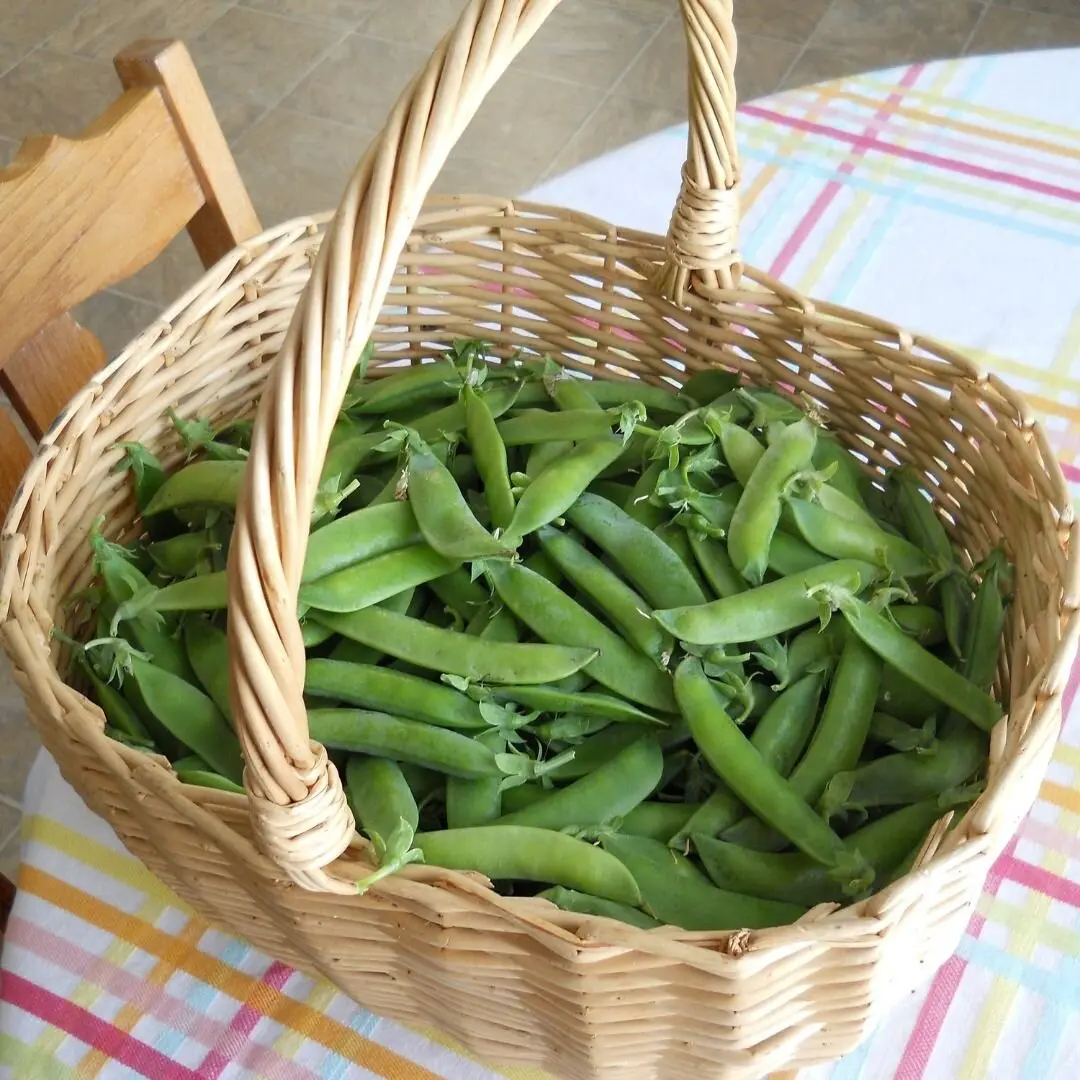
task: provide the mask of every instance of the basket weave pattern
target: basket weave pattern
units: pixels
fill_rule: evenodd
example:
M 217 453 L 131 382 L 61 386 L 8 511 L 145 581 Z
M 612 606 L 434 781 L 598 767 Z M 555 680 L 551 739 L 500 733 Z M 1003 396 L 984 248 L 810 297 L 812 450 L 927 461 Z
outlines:
M 537 1065 L 569 1079 L 751 1078 L 828 1059 L 852 1049 L 887 1006 L 927 977 L 955 948 L 990 866 L 1035 798 L 1060 727 L 1062 694 L 1077 645 L 1078 562 L 1071 500 L 1045 435 L 1019 397 L 960 355 L 871 317 L 804 298 L 738 260 L 732 16 L 726 0 L 683 0 L 691 59 L 691 131 L 682 187 L 668 238 L 621 229 L 576 212 L 485 197 L 423 199 L 429 185 L 484 94 L 558 0 L 475 0 L 400 101 L 357 172 L 327 233 L 324 219 L 300 219 L 263 234 L 223 260 L 80 394 L 44 439 L 5 528 L 0 601 L 3 641 L 42 737 L 66 777 L 134 852 L 201 913 L 296 967 L 324 975 L 378 1014 L 441 1029 L 494 1062 Z M 329 434 L 359 349 L 371 337 L 381 365 L 419 358 L 459 337 L 484 337 L 501 356 L 526 347 L 601 378 L 671 379 L 716 364 L 808 397 L 822 417 L 871 467 L 908 462 L 922 471 L 972 563 L 1002 541 L 1018 571 L 998 684 L 1009 714 L 993 733 L 987 790 L 956 828 L 935 827 L 911 874 L 870 899 L 840 911 L 823 904 L 791 927 L 734 934 L 645 931 L 558 911 L 545 901 L 501 898 L 480 876 L 415 865 L 358 899 L 352 884 L 367 867 L 367 844 L 356 836 L 335 769 L 308 736 L 302 698 L 303 649 L 294 613 L 310 508 Z M 79 613 L 63 602 L 91 579 L 87 532 L 103 513 L 115 538 L 138 531 L 125 477 L 113 473 L 119 440 L 143 440 L 169 462 L 182 456 L 164 405 L 189 418 L 249 415 L 261 394 L 255 437 L 232 549 L 230 631 L 234 701 L 246 757 L 249 800 L 179 784 L 165 763 L 105 738 L 101 710 L 60 679 L 66 657 L 48 635 L 55 624 L 77 632 Z

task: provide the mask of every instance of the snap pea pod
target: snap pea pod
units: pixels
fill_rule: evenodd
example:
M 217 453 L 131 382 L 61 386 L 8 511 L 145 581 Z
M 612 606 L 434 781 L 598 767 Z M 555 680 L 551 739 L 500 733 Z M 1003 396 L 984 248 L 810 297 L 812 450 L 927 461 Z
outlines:
M 146 708 L 169 733 L 201 758 L 222 776 L 236 784 L 242 784 L 243 765 L 239 743 L 232 730 L 212 700 L 187 681 L 135 655 L 131 660 L 131 677 Z
M 362 509 L 337 518 L 314 531 L 309 537 L 301 583 L 305 584 L 334 573 L 354 564 L 400 549 L 420 544 L 423 540 L 410 505 L 402 500 Z
M 940 594 L 947 636 L 954 655 L 961 658 L 972 601 L 970 591 L 956 564 L 953 546 L 942 522 L 929 499 L 925 497 L 915 474 L 906 467 L 893 473 L 891 490 L 904 531 L 929 555 L 935 558 L 945 567 L 955 567 L 954 572 L 947 574 L 940 583 Z
M 245 789 L 240 785 L 218 774 L 199 758 L 192 756 L 174 761 L 172 767 L 178 779 L 185 784 L 224 791 L 234 794 L 245 795 Z
M 595 734 L 584 739 L 574 747 L 574 758 L 557 765 L 547 774 L 552 780 L 560 783 L 581 778 L 588 775 L 641 738 L 650 729 L 636 724 L 614 724 Z
M 444 684 L 386 667 L 330 659 L 312 658 L 306 663 L 305 690 L 307 694 L 396 715 L 446 728 L 466 731 L 483 729 L 487 726 L 478 704 L 466 695 Z
M 728 530 L 728 551 L 734 565 L 741 575 L 753 585 L 760 584 L 768 567 L 768 552 L 780 518 L 782 499 L 789 484 L 796 475 L 810 468 L 816 440 L 816 428 L 807 418 L 787 427 L 761 457 L 745 485 Z
M 194 506 L 205 506 L 235 508 L 243 480 L 246 463 L 242 461 L 203 460 L 194 462 L 169 475 L 143 510 L 144 516 L 151 517 L 166 512 Z
M 721 446 L 725 461 L 740 486 L 744 488 L 748 484 L 757 465 L 765 453 L 765 447 L 746 429 L 734 423 L 724 421 L 719 424 Z
M 323 644 L 334 636 L 334 630 L 313 618 L 302 618 L 301 623 L 301 631 L 302 639 L 305 649 L 311 649 Z
M 624 504 L 630 496 L 633 490 L 632 486 L 608 480 L 599 480 L 590 485 L 588 490 L 610 500 L 618 505 Z
M 613 721 L 640 724 L 654 724 L 661 723 L 656 717 L 641 710 L 629 702 L 614 696 L 594 692 L 566 691 L 559 687 L 539 685 L 492 687 L 491 694 L 498 701 L 513 701 L 533 710 L 557 713 L 571 713 Z
M 876 712 L 872 718 L 868 738 L 874 742 L 886 745 L 900 752 L 913 751 L 924 755 L 936 753 L 938 744 L 935 720 L 932 716 L 919 728 L 884 713 Z
M 488 620 L 478 634 L 480 639 L 513 643 L 520 641 L 520 634 L 518 625 L 512 614 L 505 608 L 501 606 Z
M 742 593 L 707 603 L 654 611 L 654 618 L 678 639 L 692 644 L 707 645 L 734 644 L 777 635 L 811 622 L 820 615 L 820 603 L 810 590 L 822 585 L 840 586 L 855 592 L 872 582 L 877 572 L 872 565 L 855 560 L 842 560 L 833 562 L 759 586 Z
M 429 582 L 430 587 L 441 602 L 465 622 L 470 621 L 477 611 L 488 603 L 489 597 L 481 586 L 472 580 L 468 572 L 461 568 L 457 568 Z
M 166 474 L 158 458 L 142 443 L 126 441 L 116 443 L 116 448 L 123 450 L 124 456 L 113 471 L 131 470 L 135 502 L 141 512 L 145 514 L 147 507 L 166 479 Z
M 494 753 L 480 742 L 451 730 L 370 710 L 339 708 L 308 709 L 309 730 L 312 738 L 327 747 L 406 762 L 446 774 L 472 778 L 501 776 Z
M 644 909 L 663 923 L 689 931 L 755 929 L 789 924 L 802 915 L 804 910 L 791 904 L 760 900 L 717 888 L 687 859 L 661 843 L 644 837 L 616 835 L 603 837 L 601 847 L 622 862 L 633 876 L 639 890 Z
M 839 659 L 842 650 L 844 633 L 842 620 L 831 620 L 826 627 L 812 626 L 802 631 L 792 639 L 788 647 L 787 670 L 789 680 L 794 681 L 806 674 L 816 672 L 831 673 Z
M 562 910 L 574 914 L 588 915 L 609 918 L 643 929 L 651 929 L 661 926 L 659 922 L 635 908 L 559 886 L 540 892 L 538 897 L 549 901 Z
M 519 498 L 514 515 L 503 539 L 509 546 L 518 547 L 523 538 L 541 527 L 566 514 L 593 481 L 622 453 L 623 446 L 622 439 L 608 435 L 587 440 L 577 444 L 556 462 L 550 465 L 534 478 Z
M 225 718 L 231 727 L 235 727 L 229 692 L 228 643 L 226 633 L 204 618 L 193 617 L 186 620 L 184 626 L 184 643 L 188 659 L 198 681 Z
M 360 610 L 414 587 L 433 581 L 457 569 L 459 562 L 440 554 L 425 543 L 383 553 L 300 586 L 299 599 L 301 604 L 323 611 L 346 612 Z
M 663 766 L 663 754 L 654 736 L 646 734 L 592 772 L 566 787 L 554 791 L 527 807 L 502 817 L 498 823 L 502 825 L 524 825 L 549 829 L 596 825 L 626 815 L 654 791 L 661 778 Z
M 599 683 L 640 705 L 666 712 L 674 711 L 675 704 L 669 674 L 649 665 L 642 665 L 634 649 L 555 585 L 523 566 L 504 562 L 491 562 L 487 568 L 487 574 L 499 596 L 516 617 L 545 641 L 567 643 L 582 650 L 595 650 L 594 657 L 585 667 L 586 672 Z
M 627 813 L 618 825 L 618 831 L 627 835 L 641 836 L 668 843 L 691 819 L 701 808 L 702 804 L 649 801 L 644 801 Z
M 820 433 L 815 449 L 813 460 L 815 468 L 823 470 L 831 467 L 835 468 L 828 482 L 869 515 L 860 488 L 863 473 L 852 454 L 832 435 L 825 433 Z
M 931 694 L 911 681 L 890 665 L 886 664 L 882 675 L 877 704 L 879 710 L 913 724 L 920 724 L 941 710 L 940 702 Z
M 552 464 L 560 459 L 573 448 L 573 442 L 567 441 L 550 441 L 533 444 L 527 457 L 524 471 L 529 479 L 538 476 Z
M 502 815 L 502 778 L 467 779 L 458 777 L 448 777 L 446 785 L 446 817 L 448 828 L 455 829 L 481 826 L 495 823 Z
M 484 494 L 493 525 L 501 529 L 506 527 L 513 516 L 515 501 L 511 488 L 505 442 L 485 400 L 471 385 L 467 384 L 462 391 L 466 417 L 466 433 L 483 487 Z
M 686 530 L 671 520 L 654 527 L 654 531 L 678 556 L 683 565 L 694 580 L 697 589 L 701 596 L 707 597 L 708 587 L 698 568 L 689 540 L 689 536 Z
M 627 380 L 596 379 L 588 381 L 588 393 L 601 408 L 610 408 L 640 402 L 650 413 L 655 412 L 680 415 L 690 408 L 691 402 L 673 389 L 668 389 L 638 380 Z
M 606 719 L 567 713 L 548 720 L 531 723 L 530 728 L 538 737 L 546 742 L 567 742 L 574 743 L 607 728 L 613 722 Z
M 740 381 L 740 377 L 734 373 L 714 368 L 707 368 L 692 375 L 682 387 L 682 395 L 691 399 L 700 406 L 707 405 L 723 395 L 735 390 Z
M 889 615 L 904 632 L 924 646 L 930 646 L 938 644 L 946 639 L 943 617 L 935 608 L 922 604 L 893 604 L 889 609 Z
M 408 440 L 408 497 L 423 537 L 436 552 L 458 563 L 474 559 L 509 555 L 506 545 L 492 536 L 475 517 L 451 472 L 419 437 L 412 434 Z
M 145 741 L 152 744 L 151 735 L 133 707 L 116 688 L 100 677 L 84 654 L 79 652 L 79 661 L 90 682 L 95 700 L 102 710 L 109 725 L 129 738 Z
M 504 643 L 428 625 L 422 621 L 377 606 L 347 614 L 320 613 L 319 619 L 335 631 L 362 644 L 381 649 L 398 659 L 435 672 L 458 675 L 473 681 L 517 685 L 555 682 L 583 668 L 597 656 L 596 650 L 541 644 Z
M 400 765 L 389 759 L 351 755 L 346 766 L 346 780 L 348 800 L 362 829 L 372 841 L 380 860 L 385 853 L 386 844 L 403 820 L 414 833 L 418 827 L 419 813 L 415 799 Z
M 494 825 L 417 834 L 414 842 L 429 864 L 456 870 L 473 870 L 495 880 L 523 880 L 564 887 L 633 907 L 640 905 L 641 895 L 632 875 L 617 858 L 598 848 L 566 834 L 523 826 L 500 826 Z
M 868 887 L 871 877 L 864 860 L 849 849 L 788 782 L 765 761 L 728 715 L 704 673 L 699 659 L 687 658 L 677 668 L 675 678 L 676 695 L 682 712 L 689 725 L 696 744 L 717 774 L 757 816 L 779 831 L 811 858 L 835 869 L 848 890 L 856 894 Z
M 452 364 L 442 359 L 432 362 L 411 365 L 367 380 L 357 391 L 355 399 L 349 406 L 349 412 L 361 415 L 381 415 L 400 409 L 456 397 L 461 385 L 461 375 Z
M 597 411 L 601 408 L 591 392 L 594 380 L 586 380 L 565 372 L 559 377 L 545 380 L 546 388 L 551 399 L 560 411 L 580 410 Z
M 933 568 L 923 552 L 905 539 L 887 532 L 876 526 L 868 526 L 828 512 L 821 506 L 804 499 L 793 498 L 788 500 L 788 507 L 797 534 L 813 548 L 836 559 L 851 558 L 873 563 L 901 577 L 927 576 Z
M 705 597 L 693 576 L 681 559 L 661 538 L 611 502 L 593 494 L 587 493 L 582 495 L 566 513 L 568 520 L 612 559 L 634 587 L 655 607 L 665 608 L 705 603 Z
M 689 544 L 700 569 L 717 598 L 732 596 L 745 591 L 749 586 L 735 568 L 725 546 L 714 538 L 691 530 L 689 534 Z
M 130 619 L 149 611 L 162 613 L 219 611 L 226 609 L 228 604 L 228 579 L 225 571 L 217 571 L 178 581 L 159 589 L 153 588 L 119 605 L 113 624 Z
M 1001 708 L 990 696 L 925 649 L 882 615 L 860 600 L 852 598 L 844 606 L 842 613 L 850 629 L 870 648 L 909 679 L 985 731 L 991 730 L 1002 716 Z
M 618 418 L 609 413 L 592 409 L 578 409 L 556 413 L 541 409 L 521 411 L 498 424 L 498 432 L 506 446 L 527 446 L 554 441 L 575 442 L 609 434 Z
M 538 532 L 537 537 L 543 551 L 558 567 L 561 572 L 581 593 L 590 598 L 627 640 L 641 652 L 663 666 L 670 657 L 674 642 L 653 620 L 646 601 L 599 560 L 568 535 L 551 526 L 544 526 Z
M 149 544 L 147 548 L 147 552 L 155 565 L 171 578 L 183 578 L 195 573 L 201 559 L 209 552 L 221 550 L 221 545 L 213 531 L 205 530 L 199 532 L 185 533 Z
M 709 877 L 719 886 L 762 898 L 792 902 L 810 907 L 827 902 L 846 902 L 851 899 L 844 894 L 840 884 L 831 878 L 827 869 L 801 853 L 765 853 L 701 835 L 693 837 L 693 843 Z M 936 798 L 916 803 L 884 816 L 849 835 L 846 843 L 866 858 L 878 881 L 885 879 L 925 837 L 945 810 Z
M 820 811 L 827 818 L 845 809 L 869 809 L 882 806 L 905 805 L 937 796 L 968 781 L 987 760 L 988 746 L 985 734 L 971 725 L 966 725 L 953 735 L 939 740 L 936 753 L 929 755 L 912 752 L 887 755 L 849 771 L 839 773 L 831 779 L 820 801 Z

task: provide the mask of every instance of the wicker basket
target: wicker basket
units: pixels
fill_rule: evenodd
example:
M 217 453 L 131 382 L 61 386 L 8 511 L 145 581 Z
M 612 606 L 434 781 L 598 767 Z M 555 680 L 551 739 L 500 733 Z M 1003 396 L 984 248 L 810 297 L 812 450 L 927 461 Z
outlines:
M 1018 396 L 962 356 L 867 316 L 810 301 L 738 262 L 733 71 L 735 47 L 729 0 L 682 0 L 691 60 L 689 157 L 668 238 L 624 230 L 571 211 L 477 196 L 422 201 L 447 154 L 494 82 L 558 0 L 475 0 L 404 95 L 361 164 L 325 237 L 325 219 L 300 220 L 269 231 L 223 260 L 77 397 L 43 441 L 5 528 L 2 591 L 3 639 L 43 740 L 67 778 L 138 856 L 206 916 L 301 970 L 322 973 L 377 1014 L 441 1029 L 492 1062 L 537 1065 L 566 1078 L 750 1077 L 830 1059 L 853 1048 L 892 1002 L 928 977 L 957 945 L 990 865 L 1033 801 L 1060 727 L 1062 693 L 1076 647 L 1077 541 L 1069 495 L 1044 433 Z M 478 876 L 415 866 L 358 899 L 352 884 L 367 865 L 334 768 L 308 736 L 302 696 L 303 650 L 294 614 L 310 509 L 329 433 L 360 346 L 371 337 L 384 363 L 422 356 L 460 336 L 482 336 L 504 355 L 519 347 L 549 353 L 600 378 L 674 379 L 715 364 L 810 396 L 835 431 L 873 467 L 906 461 L 923 470 L 970 560 L 1003 540 L 1019 571 L 999 681 L 1009 716 L 993 732 L 988 789 L 955 829 L 937 825 L 909 876 L 847 910 L 817 907 L 792 927 L 749 933 L 646 931 L 558 911 L 545 901 L 501 898 Z M 118 439 L 144 440 L 173 462 L 180 454 L 164 406 L 218 418 L 248 412 L 261 394 L 258 422 L 233 548 L 230 620 L 234 699 L 246 756 L 249 799 L 179 785 L 165 761 L 127 750 L 104 736 L 101 710 L 60 679 L 64 657 L 48 636 L 53 625 L 78 623 L 63 600 L 90 580 L 88 528 L 103 513 L 117 536 L 138 530 L 125 478 L 113 473 Z

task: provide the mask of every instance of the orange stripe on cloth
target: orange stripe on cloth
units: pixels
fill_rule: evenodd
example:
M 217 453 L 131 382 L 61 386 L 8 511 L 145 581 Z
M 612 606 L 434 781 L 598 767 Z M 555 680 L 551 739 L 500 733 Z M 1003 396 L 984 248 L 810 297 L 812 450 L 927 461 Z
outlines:
M 1041 784 L 1039 798 L 1065 809 L 1080 814 L 1080 791 L 1048 780 Z
M 361 1067 L 390 1080 L 441 1080 L 436 1074 L 380 1045 L 359 1035 L 346 1026 L 267 986 L 260 980 L 236 970 L 202 951 L 189 950 L 176 957 L 177 968 L 239 1001 L 257 1000 L 264 1015 L 280 1024 L 290 1027 Z M 49 903 L 60 908 L 156 957 L 164 957 L 172 952 L 176 939 L 171 935 L 133 918 L 128 914 L 32 865 L 26 865 L 20 872 L 20 888 Z

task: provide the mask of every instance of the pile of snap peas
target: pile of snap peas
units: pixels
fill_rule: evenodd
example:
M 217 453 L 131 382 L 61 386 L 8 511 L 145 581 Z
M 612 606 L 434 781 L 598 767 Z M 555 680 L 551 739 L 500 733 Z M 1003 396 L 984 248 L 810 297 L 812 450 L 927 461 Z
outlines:
M 330 441 L 312 521 L 297 614 L 307 650 L 306 693 L 310 731 L 336 762 L 376 865 L 359 890 L 415 861 L 485 874 L 506 895 L 541 895 L 569 912 L 610 917 L 640 927 L 725 930 L 787 924 L 818 903 L 850 903 L 904 874 L 934 821 L 978 795 L 999 705 L 992 697 L 1012 569 L 999 549 L 975 566 L 961 561 L 917 473 L 865 469 L 824 425 L 790 398 L 716 369 L 692 375 L 682 387 L 583 379 L 542 358 L 491 359 L 482 343 L 463 340 L 428 362 L 369 379 L 362 358 Z M 97 578 L 77 599 L 88 632 L 71 644 L 75 679 L 97 702 L 115 740 L 167 757 L 180 781 L 242 793 L 242 758 L 228 695 L 225 564 L 252 431 L 250 419 L 215 425 L 170 414 L 188 456 L 171 472 L 142 444 L 120 444 L 144 530 L 138 541 L 121 546 L 95 527 L 90 539 Z

